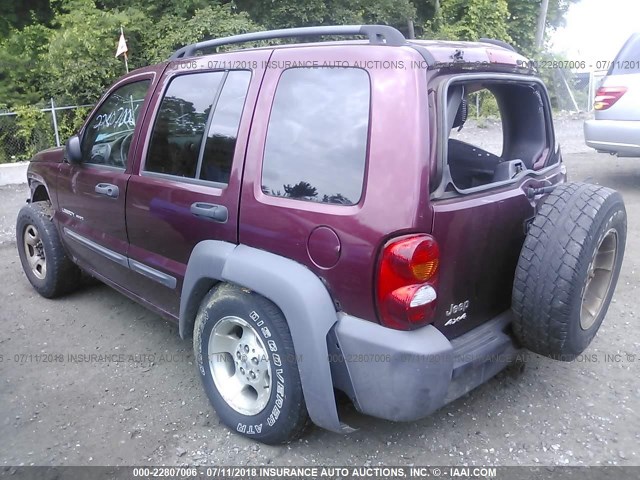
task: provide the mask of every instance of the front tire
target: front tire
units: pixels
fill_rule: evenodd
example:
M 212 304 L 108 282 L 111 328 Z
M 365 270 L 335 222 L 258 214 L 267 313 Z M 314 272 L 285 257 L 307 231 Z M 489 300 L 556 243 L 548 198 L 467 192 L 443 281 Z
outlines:
M 19 255 L 24 272 L 35 290 L 45 298 L 54 298 L 70 292 L 78 288 L 81 281 L 81 271 L 68 257 L 58 235 L 57 231 L 52 221 L 51 204 L 47 201 L 31 203 L 22 207 L 18 215 L 16 230 L 16 238 Z
M 293 343 L 285 318 L 274 304 L 254 292 L 228 284 L 221 284 L 210 292 L 203 301 L 197 315 L 194 327 L 194 352 L 197 368 L 210 401 L 222 422 L 231 429 L 248 437 L 267 444 L 277 444 L 286 443 L 301 436 L 308 422 L 308 416 L 302 390 Z
M 516 270 L 513 291 L 514 333 L 524 347 L 536 353 L 560 360 L 570 361 L 584 351 L 595 336 L 607 312 L 619 275 L 624 254 L 627 228 L 625 207 L 621 195 L 610 189 L 588 184 L 571 183 L 558 185 L 543 203 L 528 232 Z

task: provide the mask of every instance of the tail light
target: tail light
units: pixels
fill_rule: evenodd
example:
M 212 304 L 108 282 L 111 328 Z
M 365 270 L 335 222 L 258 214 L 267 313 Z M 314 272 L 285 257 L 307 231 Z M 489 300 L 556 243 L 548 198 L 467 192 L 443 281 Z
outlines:
M 594 109 L 600 111 L 605 110 L 609 108 L 617 102 L 627 91 L 627 87 L 601 87 L 597 90 L 594 102 Z
M 434 238 L 425 234 L 420 234 L 398 238 L 386 244 L 383 251 L 378 274 L 376 296 L 381 323 L 388 327 L 403 330 L 415 329 L 432 321 L 434 316 L 437 296 L 437 282 L 439 262 L 439 247 Z

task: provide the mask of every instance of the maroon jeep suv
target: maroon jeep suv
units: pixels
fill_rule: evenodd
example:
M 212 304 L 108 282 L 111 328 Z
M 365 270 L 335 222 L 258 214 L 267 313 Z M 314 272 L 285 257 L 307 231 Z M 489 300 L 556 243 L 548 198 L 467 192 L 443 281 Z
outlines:
M 265 443 L 282 443 L 300 435 L 309 421 L 335 432 L 352 430 L 340 421 L 336 398 L 344 393 L 363 414 L 396 421 L 417 420 L 486 381 L 512 361 L 522 347 L 559 360 L 572 360 L 590 344 L 605 316 L 619 275 L 626 241 L 626 213 L 620 194 L 604 187 L 566 182 L 566 171 L 555 139 L 548 93 L 528 60 L 500 41 L 456 42 L 408 40 L 393 27 L 370 25 L 302 28 L 254 33 L 206 41 L 179 49 L 167 62 L 137 70 L 118 80 L 103 96 L 79 132 L 65 146 L 37 153 L 27 171 L 32 196 L 17 217 L 17 246 L 26 276 L 40 295 L 53 298 L 76 288 L 84 271 L 179 325 L 181 338 L 192 337 L 197 368 L 207 394 L 220 419 L 233 430 Z M 353 41 L 314 42 L 231 50 L 228 45 L 282 37 L 360 36 Z M 463 127 L 482 110 L 492 112 L 502 133 L 499 141 Z

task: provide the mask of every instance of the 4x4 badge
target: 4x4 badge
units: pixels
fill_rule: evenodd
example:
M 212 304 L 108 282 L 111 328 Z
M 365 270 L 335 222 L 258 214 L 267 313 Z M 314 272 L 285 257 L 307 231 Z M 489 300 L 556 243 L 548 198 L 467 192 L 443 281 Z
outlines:
M 450 326 L 455 324 L 462 320 L 466 319 L 468 314 L 464 313 L 463 314 L 457 317 L 449 319 L 445 324 L 445 326 Z

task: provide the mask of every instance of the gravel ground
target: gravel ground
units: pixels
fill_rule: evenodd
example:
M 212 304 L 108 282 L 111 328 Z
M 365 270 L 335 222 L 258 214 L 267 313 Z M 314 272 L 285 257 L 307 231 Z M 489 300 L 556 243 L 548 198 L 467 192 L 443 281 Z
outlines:
M 0 345 L 0 465 L 137 465 L 141 464 L 338 465 L 426 464 L 431 465 L 640 465 L 640 388 L 638 384 L 640 349 L 638 274 L 640 270 L 640 167 L 637 159 L 623 159 L 597 154 L 583 145 L 581 120 L 567 118 L 555 121 L 571 180 L 587 180 L 618 189 L 624 195 L 629 215 L 629 231 L 626 256 L 616 294 L 602 329 L 585 355 L 574 363 L 563 363 L 528 354 L 524 372 L 512 367 L 476 390 L 419 422 L 397 424 L 362 416 L 346 405 L 342 409 L 343 420 L 360 430 L 344 437 L 314 427 L 302 440 L 283 447 L 264 446 L 238 436 L 221 425 L 209 405 L 195 372 L 190 342 L 178 339 L 177 328 L 103 285 L 90 285 L 70 296 L 52 302 L 37 296 L 22 273 L 13 238 L 13 221 L 27 194 L 26 187 L 0 187 L 0 275 L 3 282 Z M 125 354 L 125 362 L 82 361 L 78 354 Z M 496 127 L 476 128 L 470 125 L 465 135 L 496 139 Z M 62 354 L 63 362 L 42 362 L 34 354 Z

